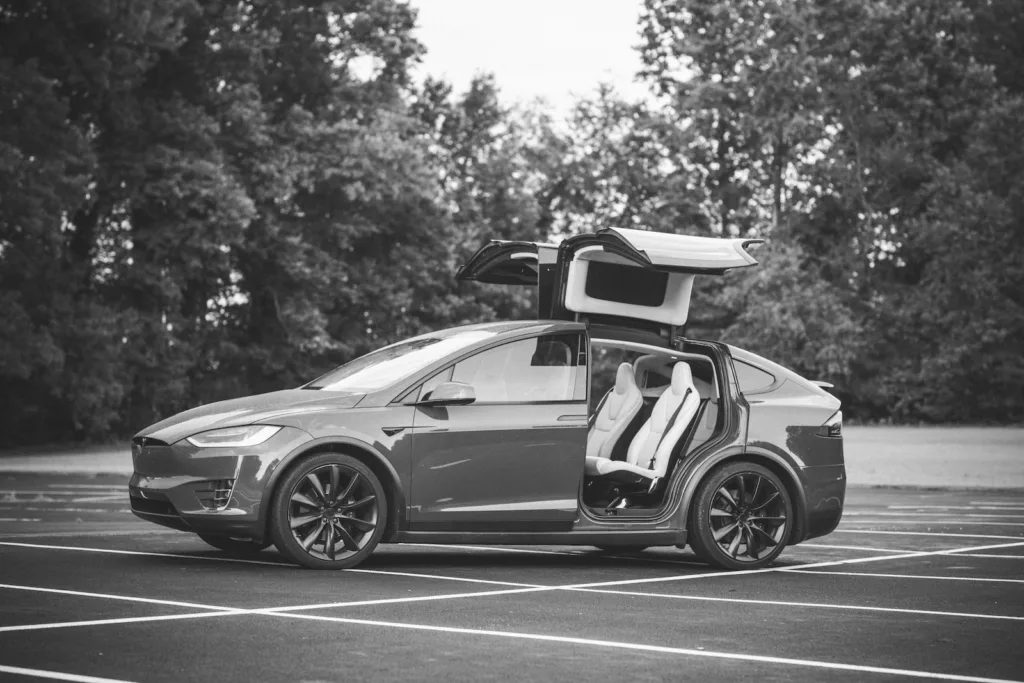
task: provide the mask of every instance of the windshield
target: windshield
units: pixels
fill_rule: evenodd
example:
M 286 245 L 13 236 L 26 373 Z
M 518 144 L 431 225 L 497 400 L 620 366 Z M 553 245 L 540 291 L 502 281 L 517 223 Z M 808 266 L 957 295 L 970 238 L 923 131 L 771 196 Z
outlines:
M 475 330 L 459 333 L 451 336 L 421 337 L 392 345 L 358 358 L 324 375 L 305 386 L 304 389 L 312 389 L 366 393 L 383 389 L 415 373 L 434 362 L 486 338 L 493 336 L 492 332 Z

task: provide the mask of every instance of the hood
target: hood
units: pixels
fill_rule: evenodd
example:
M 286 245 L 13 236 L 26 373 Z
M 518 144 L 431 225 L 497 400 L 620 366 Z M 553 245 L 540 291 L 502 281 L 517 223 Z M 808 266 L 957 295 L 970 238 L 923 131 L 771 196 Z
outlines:
M 188 410 L 154 424 L 139 432 L 136 437 L 154 438 L 170 444 L 197 433 L 217 428 L 232 427 L 258 423 L 275 424 L 275 420 L 296 414 L 340 409 L 353 407 L 363 398 L 363 394 L 297 389 L 290 389 L 212 403 Z

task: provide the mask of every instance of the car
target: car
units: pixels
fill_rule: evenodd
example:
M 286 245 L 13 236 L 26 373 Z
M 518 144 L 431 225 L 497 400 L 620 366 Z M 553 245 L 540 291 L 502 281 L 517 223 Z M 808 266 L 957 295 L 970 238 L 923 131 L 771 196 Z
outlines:
M 689 547 L 704 561 L 721 569 L 757 569 L 772 563 L 787 546 L 830 533 L 841 520 L 846 485 L 840 403 L 826 388 L 758 355 L 720 342 L 689 339 L 685 328 L 694 280 L 757 264 L 746 248 L 761 240 L 699 237 L 609 227 L 551 244 L 494 240 L 480 249 L 455 275 L 460 280 L 533 288 L 537 319 L 469 325 L 425 334 L 368 353 L 300 387 L 193 408 L 142 430 L 132 440 L 134 471 L 129 488 L 131 510 L 141 519 L 196 534 L 215 548 L 234 553 L 258 552 L 272 544 L 290 561 L 309 568 L 346 569 L 365 561 L 380 543 L 588 545 L 606 552 L 637 552 L 653 546 Z

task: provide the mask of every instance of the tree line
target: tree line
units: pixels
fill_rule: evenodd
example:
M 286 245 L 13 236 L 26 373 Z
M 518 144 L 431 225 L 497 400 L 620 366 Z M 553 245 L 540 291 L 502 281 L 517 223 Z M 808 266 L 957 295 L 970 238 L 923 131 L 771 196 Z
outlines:
M 1024 410 L 1024 6 L 1015 0 L 647 0 L 637 27 L 648 99 L 630 102 L 605 86 L 578 103 L 564 122 L 540 106 L 505 106 L 494 78 L 482 74 L 463 93 L 436 79 L 416 82 L 410 74 L 425 50 L 416 37 L 416 11 L 398 0 L 92 0 L 0 0 L 0 445 L 122 437 L 161 417 L 204 402 L 292 386 L 376 347 L 421 332 L 462 323 L 533 316 L 529 291 L 453 282 L 454 269 L 487 238 L 541 240 L 612 225 L 700 235 L 764 237 L 759 268 L 702 280 L 694 294 L 688 336 L 721 339 L 773 358 L 812 378 L 832 380 L 851 418 L 903 422 L 1020 422 Z

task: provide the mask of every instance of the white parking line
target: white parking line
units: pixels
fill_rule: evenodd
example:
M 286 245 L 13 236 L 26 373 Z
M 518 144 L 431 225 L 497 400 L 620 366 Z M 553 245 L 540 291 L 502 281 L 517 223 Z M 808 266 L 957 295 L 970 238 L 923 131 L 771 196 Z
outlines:
M 935 519 L 867 519 L 858 517 L 856 520 L 851 520 L 851 523 L 858 524 L 901 525 L 915 525 L 920 524 L 950 526 L 997 526 L 1024 527 L 1024 522 L 980 521 L 970 520 L 966 520 L 959 517 L 949 520 Z
M 497 585 L 539 588 L 538 584 L 531 584 L 502 581 L 478 579 L 474 578 L 418 573 L 384 570 L 348 569 L 347 572 L 410 577 L 463 582 Z
M 0 673 L 6 673 L 16 675 L 56 680 L 69 681 L 80 683 L 132 683 L 124 680 L 89 676 L 26 668 L 0 665 Z
M 1024 546 L 1024 540 L 1013 543 L 996 544 L 985 546 L 965 547 L 947 550 L 933 551 L 911 552 L 905 554 L 878 556 L 812 563 L 800 565 L 794 569 L 809 569 L 850 564 L 856 564 L 931 556 L 957 554 L 963 552 L 980 551 L 1000 548 Z M 787 567 L 767 567 L 759 569 L 716 572 L 664 577 L 657 577 L 564 586 L 564 588 L 591 588 L 611 586 L 686 580 L 710 577 L 728 577 L 784 571 L 788 569 Z
M 976 504 L 972 505 L 953 506 L 947 505 L 890 505 L 886 506 L 887 509 L 898 510 L 921 510 L 925 509 L 946 510 L 980 510 L 1003 511 L 1024 511 L 1024 507 L 1009 507 L 1005 506 Z
M 275 566 L 286 568 L 295 568 L 295 565 L 282 562 L 243 559 L 237 558 L 204 556 L 183 554 L 96 548 L 25 543 L 5 541 L 0 541 L 0 546 L 20 547 L 36 549 L 46 549 L 76 551 L 144 556 L 168 557 L 193 560 L 227 562 Z
M 837 528 L 832 533 L 853 533 L 887 535 L 902 535 L 959 538 L 974 538 L 1018 540 L 1024 540 L 1024 536 L 976 534 L 906 531 L 880 530 L 859 529 Z
M 67 595 L 83 597 L 98 598 L 181 607 L 221 611 L 233 609 L 225 607 L 187 602 L 165 600 L 132 596 L 88 592 L 54 588 L 0 583 L 0 589 L 16 590 Z
M 831 662 L 704 650 L 561 636 L 481 629 L 476 629 L 337 617 L 289 612 L 274 612 L 275 615 L 292 618 L 410 630 L 492 637 L 571 644 L 613 649 L 648 652 L 740 661 L 745 661 L 843 671 L 903 676 L 938 680 L 961 681 L 975 683 L 1018 683 L 1010 680 L 948 674 L 925 671 L 879 667 Z
M 21 625 L 0 627 L 0 632 L 33 631 L 60 628 L 136 623 L 227 616 L 251 613 L 245 610 L 226 610 L 198 613 L 193 613 L 169 615 L 161 615 L 141 617 L 115 618 L 107 619 Z
M 959 519 L 962 518 L 985 518 L 998 519 L 1002 518 L 1013 519 L 1019 519 L 1024 517 L 1024 514 L 999 514 L 972 512 L 917 512 L 903 511 L 897 512 L 875 511 L 855 512 L 844 512 L 843 518 L 876 516 L 883 517 L 895 517 L 902 518 L 911 516 L 916 517 L 942 517 Z
M 485 597 L 525 593 L 559 590 L 559 586 L 536 586 L 525 588 L 515 588 L 503 590 L 471 592 L 397 598 L 391 598 L 356 601 L 327 603 L 308 605 L 299 605 L 251 610 L 252 613 L 269 614 L 289 613 L 308 610 L 363 606 L 421 602 L 473 597 Z
M 991 505 L 998 506 L 1017 505 L 1021 505 L 1021 500 L 1020 498 L 1012 500 L 979 501 L 969 501 L 969 505 Z
M 916 552 L 908 549 L 895 549 L 871 547 L 841 545 L 810 543 L 801 543 L 795 546 L 792 546 L 789 550 L 804 548 L 819 548 L 848 550 L 878 552 L 892 553 L 899 554 L 903 554 Z
M 581 592 L 587 592 L 628 596 L 697 601 L 779 606 L 820 609 L 828 609 L 920 615 L 1017 621 L 1024 621 L 1024 616 L 993 615 L 989 614 L 883 607 L 856 605 L 749 599 L 639 592 L 598 589 L 575 589 Z M 803 573 L 832 573 L 808 571 Z
M 808 570 L 793 568 L 786 568 L 779 571 L 793 573 L 849 576 L 867 578 L 923 579 L 953 581 L 984 582 L 1001 583 L 1024 584 L 1024 579 L 1014 579 L 971 577 L 947 576 L 918 575 L 883 573 L 870 573 Z

